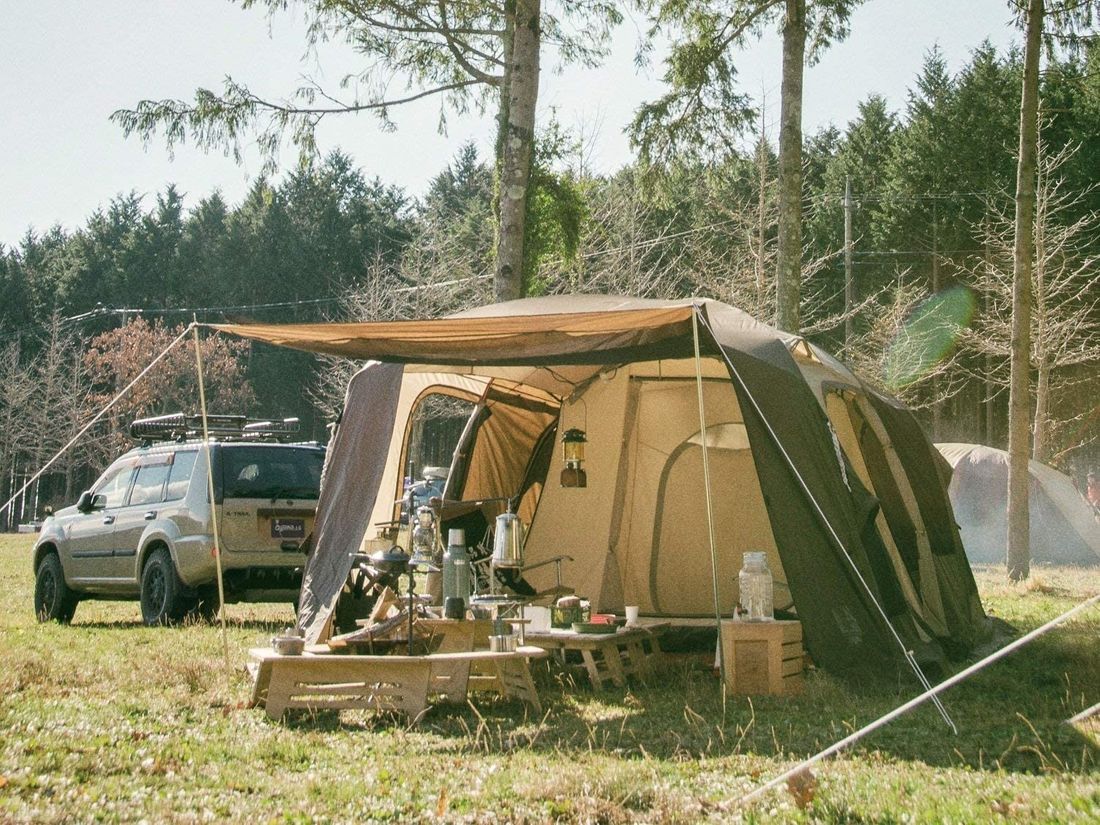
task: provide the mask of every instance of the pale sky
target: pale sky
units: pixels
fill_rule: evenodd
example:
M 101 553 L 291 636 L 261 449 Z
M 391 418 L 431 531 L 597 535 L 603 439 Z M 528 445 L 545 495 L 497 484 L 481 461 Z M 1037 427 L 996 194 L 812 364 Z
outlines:
M 118 193 L 136 190 L 150 207 L 167 184 L 176 183 L 191 207 L 216 188 L 233 204 L 239 201 L 261 168 L 257 153 L 251 152 L 243 164 L 187 146 L 177 148 L 173 159 L 158 140 L 146 148 L 107 120 L 111 112 L 146 98 L 191 98 L 196 86 L 219 89 L 226 74 L 274 98 L 297 86 L 304 72 L 333 83 L 356 64 L 354 54 L 335 46 L 305 63 L 301 15 L 283 14 L 269 22 L 261 10 L 244 11 L 228 0 L 0 0 L 3 40 L 0 69 L 0 244 L 15 245 L 30 226 L 41 232 L 56 223 L 73 230 Z M 804 126 L 807 134 L 831 122 L 841 127 L 855 115 L 857 104 L 874 92 L 885 96 L 894 110 L 899 110 L 929 48 L 938 43 L 953 72 L 966 63 L 973 48 L 987 37 L 1001 50 L 1017 38 L 1007 0 L 871 0 L 853 15 L 849 40 L 829 50 L 819 64 L 806 68 Z M 659 52 L 649 72 L 635 70 L 633 54 L 646 23 L 629 19 L 616 32 L 613 51 L 600 70 L 567 69 L 559 74 L 545 63 L 539 98 L 542 117 L 553 106 L 562 125 L 595 133 L 592 161 L 597 171 L 613 171 L 632 159 L 623 130 L 638 104 L 661 93 Z M 350 154 L 369 177 L 378 176 L 419 196 L 465 140 L 473 140 L 487 156 L 495 127 L 490 116 L 450 117 L 447 135 L 437 133 L 439 106 L 429 99 L 391 112 L 398 131 L 384 134 L 370 115 L 333 117 L 318 132 L 322 152 L 338 147 Z M 742 87 L 755 95 L 765 92 L 773 140 L 777 126 L 780 55 L 778 35 L 771 35 L 737 59 Z M 288 166 L 297 158 L 291 147 L 281 157 Z

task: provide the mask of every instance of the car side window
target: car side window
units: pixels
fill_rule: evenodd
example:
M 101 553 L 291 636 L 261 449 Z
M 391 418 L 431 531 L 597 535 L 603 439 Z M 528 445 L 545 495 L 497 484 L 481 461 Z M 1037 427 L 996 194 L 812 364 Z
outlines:
M 165 460 L 155 464 L 146 464 L 138 468 L 137 475 L 129 500 L 130 505 L 137 505 L 161 502 L 164 498 L 165 483 L 168 479 L 170 466 Z
M 94 492 L 98 496 L 104 496 L 105 500 L 103 507 L 108 508 L 122 507 L 133 473 L 133 465 L 129 463 L 119 466 L 108 473 Z
M 186 494 L 190 478 L 198 455 L 197 451 L 175 452 L 170 470 L 165 497 L 166 502 L 183 498 Z

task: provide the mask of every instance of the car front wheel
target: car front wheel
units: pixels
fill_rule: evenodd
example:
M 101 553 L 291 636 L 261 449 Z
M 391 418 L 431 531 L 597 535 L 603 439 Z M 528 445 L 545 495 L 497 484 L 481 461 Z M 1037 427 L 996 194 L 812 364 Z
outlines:
M 78 600 L 75 594 L 66 584 L 60 560 L 55 552 L 50 552 L 41 561 L 36 572 L 34 598 L 35 613 L 39 622 L 55 621 L 62 623 L 70 622 L 74 614 Z
M 150 626 L 176 623 L 182 619 L 188 606 L 185 595 L 185 588 L 178 576 L 168 550 L 162 547 L 153 551 L 143 569 L 141 583 L 140 600 L 143 622 Z

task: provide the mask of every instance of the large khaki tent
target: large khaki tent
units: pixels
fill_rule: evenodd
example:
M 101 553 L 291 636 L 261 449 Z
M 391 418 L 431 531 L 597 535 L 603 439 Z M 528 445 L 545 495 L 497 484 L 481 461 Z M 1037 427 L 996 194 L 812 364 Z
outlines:
M 418 407 L 440 393 L 471 402 L 473 411 L 455 453 L 444 498 L 467 501 L 519 497 L 519 513 L 530 525 L 526 547 L 528 564 L 568 553 L 563 579 L 604 611 L 636 603 L 644 616 L 715 622 L 714 579 L 719 612 L 728 616 L 737 600 L 737 575 L 743 551 L 765 550 L 776 581 L 776 603 L 802 620 L 807 649 L 819 664 L 835 671 L 900 662 L 902 646 L 927 663 L 966 653 L 984 633 L 985 619 L 945 493 L 946 468 L 907 409 L 864 388 L 843 366 L 803 340 L 780 332 L 729 306 L 705 299 L 668 302 L 598 296 L 561 296 L 508 302 L 432 321 L 290 326 L 225 325 L 223 331 L 306 350 L 372 360 L 352 380 L 326 466 L 312 549 L 303 585 L 299 623 L 310 640 L 324 639 L 354 551 L 396 516 Z M 561 487 L 558 433 L 574 426 L 587 432 L 587 488 Z M 553 583 L 549 565 L 527 576 L 539 588 Z M 502 504 L 480 506 L 482 524 L 491 524 Z
M 968 557 L 974 562 L 1004 562 L 1006 548 L 1008 455 L 1005 451 L 983 445 L 963 443 L 944 443 L 935 445 L 954 469 L 949 489 L 949 493 Z M 1067 476 L 1040 462 L 1031 460 L 1029 466 L 1030 551 L 1033 561 L 1057 564 L 1094 565 L 1100 563 L 1100 528 L 1090 507 Z

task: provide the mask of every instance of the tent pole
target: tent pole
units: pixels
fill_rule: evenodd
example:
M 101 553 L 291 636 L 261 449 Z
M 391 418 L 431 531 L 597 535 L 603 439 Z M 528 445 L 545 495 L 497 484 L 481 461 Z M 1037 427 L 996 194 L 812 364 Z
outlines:
M 845 545 L 799 471 L 795 463 L 786 450 L 732 361 L 719 346 L 723 359 L 732 375 L 752 405 L 798 482 L 802 490 L 842 554 L 848 562 L 861 586 L 877 610 L 880 616 L 902 652 L 905 659 L 926 691 L 931 690 L 932 685 L 917 662 L 913 652 L 906 646 L 856 564 L 849 554 Z M 933 703 L 949 727 L 957 735 L 958 729 L 936 694 L 931 696 Z M 712 329 L 708 326 L 708 330 L 715 341 Z
M 707 440 L 698 322 L 699 305 L 694 305 L 692 316 L 692 322 L 698 410 L 699 414 L 706 511 L 707 518 L 715 618 L 716 622 L 718 656 L 724 720 L 726 710 L 727 694 L 726 667 L 724 647 L 722 643 L 721 610 L 720 606 L 718 570 Z
M 206 403 L 200 342 L 198 329 L 197 318 L 193 318 L 192 328 L 194 333 L 194 342 L 200 401 L 200 406 L 203 430 L 203 442 L 205 447 L 207 484 L 210 503 L 214 544 L 213 551 L 215 562 L 219 602 L 219 615 L 224 655 L 228 671 L 230 664 L 225 612 L 224 587 L 220 540 L 212 465 L 212 447 L 209 436 L 207 407 Z
M 179 335 L 148 363 L 142 371 L 124 387 L 103 407 L 63 446 L 17 491 L 0 507 L 1 515 L 36 481 L 69 449 L 86 433 L 120 400 L 138 383 L 191 331 L 193 325 L 189 325 Z M 14 487 L 14 473 L 12 477 Z

